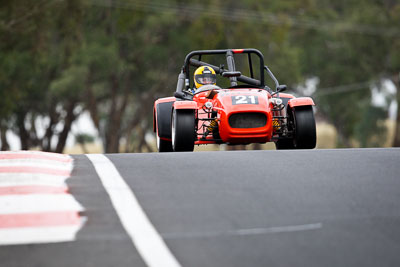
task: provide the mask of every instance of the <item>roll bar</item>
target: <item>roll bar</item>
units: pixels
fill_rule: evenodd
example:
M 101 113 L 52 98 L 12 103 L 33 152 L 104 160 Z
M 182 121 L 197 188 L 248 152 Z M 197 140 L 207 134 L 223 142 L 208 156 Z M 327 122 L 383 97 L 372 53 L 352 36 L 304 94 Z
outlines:
M 219 67 L 209 64 L 205 62 L 201 61 L 201 56 L 204 55 L 221 54 L 225 54 L 227 61 L 228 71 L 235 71 L 235 64 L 233 54 L 241 54 L 243 53 L 248 54 L 248 58 L 249 60 L 251 77 L 246 76 L 242 75 L 238 77 L 230 77 L 231 86 L 237 86 L 237 80 L 254 86 L 265 88 L 264 71 L 264 59 L 262 53 L 256 49 L 251 48 L 249 49 L 234 49 L 212 50 L 203 50 L 193 51 L 188 54 L 184 60 L 184 64 L 182 68 L 182 72 L 185 76 L 185 83 L 186 89 L 190 89 L 189 78 L 189 65 L 196 67 L 205 66 L 210 66 L 215 70 L 217 74 L 222 74 L 223 70 Z M 258 56 L 260 60 L 260 80 L 254 79 L 253 74 L 253 70 L 251 58 L 251 54 L 254 54 Z M 193 59 L 194 56 L 199 56 L 199 60 Z M 180 76 L 180 80 L 184 77 Z

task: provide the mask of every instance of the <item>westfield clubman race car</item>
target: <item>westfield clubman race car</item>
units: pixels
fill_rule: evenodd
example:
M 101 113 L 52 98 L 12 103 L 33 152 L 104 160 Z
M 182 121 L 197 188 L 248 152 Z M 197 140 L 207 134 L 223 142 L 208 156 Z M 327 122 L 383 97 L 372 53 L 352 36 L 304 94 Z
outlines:
M 153 127 L 157 137 L 158 152 L 185 151 L 193 151 L 194 145 L 215 144 L 227 144 L 231 145 L 242 144 L 274 142 L 277 149 L 313 149 L 316 145 L 316 129 L 313 109 L 314 101 L 308 97 L 301 97 L 297 98 L 290 94 L 282 93 L 288 87 L 280 84 L 268 67 L 264 65 L 264 58 L 261 52 L 256 49 L 225 49 L 223 50 L 210 50 L 192 51 L 186 57 L 181 71 L 178 77 L 177 87 L 173 97 L 161 98 L 155 101 L 153 113 L 154 122 Z M 274 83 L 275 90 L 271 90 L 266 84 L 264 78 L 266 72 Z M 239 70 L 238 65 L 245 66 Z M 209 59 L 206 63 L 204 58 Z

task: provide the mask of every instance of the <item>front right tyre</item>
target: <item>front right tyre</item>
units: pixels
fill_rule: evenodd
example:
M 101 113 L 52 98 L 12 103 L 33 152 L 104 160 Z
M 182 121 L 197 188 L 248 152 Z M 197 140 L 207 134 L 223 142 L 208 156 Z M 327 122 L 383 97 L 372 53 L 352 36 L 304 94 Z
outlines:
M 195 133 L 195 119 L 194 110 L 187 110 L 183 109 L 179 110 L 174 109 L 172 113 L 171 129 L 172 139 L 172 146 L 173 150 L 177 152 L 186 151 L 194 151 Z

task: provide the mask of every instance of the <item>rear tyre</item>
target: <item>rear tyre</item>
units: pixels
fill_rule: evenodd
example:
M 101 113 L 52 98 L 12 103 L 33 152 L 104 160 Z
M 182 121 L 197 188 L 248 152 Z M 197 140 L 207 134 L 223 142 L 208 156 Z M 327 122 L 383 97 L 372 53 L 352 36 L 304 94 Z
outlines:
M 172 115 L 171 129 L 172 139 L 172 145 L 173 151 L 179 152 L 182 151 L 194 151 L 195 131 L 195 121 L 194 110 L 178 110 L 174 109 Z
M 294 129 L 294 146 L 298 149 L 311 149 L 315 148 L 316 144 L 316 129 L 315 120 L 313 112 L 312 106 L 300 106 L 293 109 Z
M 170 141 L 164 140 L 159 137 L 157 133 L 157 148 L 159 152 L 171 152 L 173 151 L 172 146 L 172 142 Z

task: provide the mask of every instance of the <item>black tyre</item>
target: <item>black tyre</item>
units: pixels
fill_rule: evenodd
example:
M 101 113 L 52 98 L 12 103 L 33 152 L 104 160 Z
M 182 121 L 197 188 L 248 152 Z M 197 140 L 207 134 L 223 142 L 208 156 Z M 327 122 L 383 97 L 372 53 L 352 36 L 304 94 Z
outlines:
M 296 107 L 293 111 L 294 140 L 294 145 L 296 149 L 311 149 L 315 148 L 316 144 L 316 126 L 312 106 L 299 106 L 301 107 Z
M 164 140 L 159 137 L 157 133 L 157 148 L 159 152 L 171 152 L 173 151 L 172 146 L 172 142 L 170 141 Z
M 176 110 L 174 109 L 172 113 L 171 131 L 172 137 L 172 147 L 174 151 L 194 151 L 195 131 L 195 121 L 194 110 Z
M 281 139 L 283 140 L 279 140 L 275 142 L 275 145 L 277 150 L 290 149 L 295 149 L 295 148 L 294 144 L 293 139 Z
M 157 131 L 156 135 L 157 141 L 157 148 L 159 152 L 173 152 L 171 138 L 171 119 L 172 107 L 174 100 L 169 102 L 158 103 L 155 112 L 157 116 L 153 116 L 156 121 L 156 127 Z

